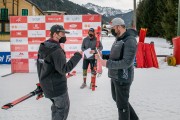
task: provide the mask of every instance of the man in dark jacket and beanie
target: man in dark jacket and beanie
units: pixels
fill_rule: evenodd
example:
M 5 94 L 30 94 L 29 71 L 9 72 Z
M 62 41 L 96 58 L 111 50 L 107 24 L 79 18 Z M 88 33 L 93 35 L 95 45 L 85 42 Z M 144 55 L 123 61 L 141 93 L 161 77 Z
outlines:
M 69 33 L 60 25 L 53 25 L 50 30 L 51 34 L 51 38 L 44 42 L 40 44 L 39 50 L 38 53 L 37 67 L 38 75 L 41 86 L 44 93 L 45 97 L 49 98 L 53 103 L 51 107 L 52 113 L 52 120 L 66 120 L 69 112 L 69 109 L 70 103 L 67 88 L 67 82 L 66 73 L 70 72 L 77 64 L 80 60 L 82 57 L 82 53 L 76 52 L 72 58 L 67 62 L 66 63 L 66 58 L 64 50 L 61 48 L 60 43 L 64 43 L 66 42 L 66 38 L 65 33 Z
M 91 49 L 90 54 L 94 54 L 90 57 L 88 59 L 85 54 L 84 56 L 83 63 L 83 82 L 80 88 L 83 89 L 85 87 L 86 87 L 87 71 L 87 70 L 90 63 L 91 75 L 91 79 L 93 79 L 94 75 L 94 69 L 93 69 L 95 65 L 95 59 L 94 55 L 96 53 L 96 45 L 97 39 L 95 35 L 95 30 L 92 28 L 90 28 L 88 32 L 88 36 L 85 38 L 84 38 L 81 48 L 82 51 L 84 51 L 90 48 Z M 103 47 L 101 43 L 100 41 L 99 47 L 97 49 L 99 49 L 100 51 L 104 48 Z M 90 86 L 91 88 L 91 83 Z
M 112 97 L 115 102 L 116 102 L 118 110 L 119 116 L 119 120 L 139 120 L 139 119 L 134 110 L 129 102 L 129 99 L 130 87 L 134 78 L 134 68 L 133 64 L 135 57 L 136 52 L 137 44 L 135 37 L 136 34 L 137 36 L 137 31 L 130 29 L 126 29 L 124 21 L 120 18 L 114 18 L 112 21 L 112 33 L 116 38 L 116 39 L 112 46 L 109 58 L 108 60 L 102 60 L 97 53 L 96 58 L 101 61 L 102 65 L 108 68 L 108 75 L 111 79 L 111 85 Z

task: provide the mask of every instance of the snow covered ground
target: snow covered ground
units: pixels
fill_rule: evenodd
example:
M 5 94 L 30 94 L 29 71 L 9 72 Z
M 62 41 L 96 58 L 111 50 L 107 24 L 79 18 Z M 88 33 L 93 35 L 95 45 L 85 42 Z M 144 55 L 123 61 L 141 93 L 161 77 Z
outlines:
M 180 120 L 180 79 L 179 75 L 180 71 L 180 66 L 173 67 L 169 66 L 164 62 L 164 58 L 160 58 L 159 61 L 160 69 L 153 68 L 143 69 L 135 69 L 135 78 L 131 88 L 130 101 L 139 116 L 140 120 Z M 96 91 L 92 92 L 88 87 L 82 90 L 79 88 L 82 82 L 82 73 L 78 72 L 76 76 L 68 79 L 68 85 L 71 104 L 68 120 L 117 120 L 118 118 L 117 109 L 115 103 L 111 97 L 110 80 L 107 76 L 107 69 L 103 67 L 103 73 L 101 77 L 97 78 L 97 87 Z M 50 108 L 51 104 L 50 100 L 43 98 L 38 101 L 33 97 L 8 110 L 4 110 L 0 109 L 0 120 L 51 120 L 51 112 Z M 0 106 L 1 106 L 19 97 L 28 93 L 36 88 L 36 83 L 38 83 L 38 78 L 36 73 L 18 73 L 5 77 L 0 77 Z M 147 43 L 154 41 L 157 54 L 171 54 L 173 50 L 168 48 L 172 47 L 166 43 L 165 40 L 158 38 L 146 38 Z M 0 76 L 10 73 L 10 65 L 0 65 Z M 109 47 L 112 42 L 113 38 L 109 37 L 103 37 L 103 44 L 105 45 L 105 49 Z M 88 85 L 90 81 L 90 74 L 88 74 Z M 77 67 L 81 70 L 81 62 Z

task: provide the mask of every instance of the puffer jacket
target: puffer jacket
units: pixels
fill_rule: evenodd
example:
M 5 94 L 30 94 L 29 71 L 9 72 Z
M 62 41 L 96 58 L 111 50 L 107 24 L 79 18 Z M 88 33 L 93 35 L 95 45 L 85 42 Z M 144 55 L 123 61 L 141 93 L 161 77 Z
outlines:
M 108 76 L 114 80 L 118 81 L 119 82 L 126 83 L 130 83 L 133 81 L 134 77 L 134 65 L 133 65 L 135 57 L 137 46 L 137 42 L 135 38 L 137 34 L 137 33 L 135 30 L 131 29 L 127 29 L 125 33 L 120 37 L 116 38 L 116 39 L 112 46 L 109 58 L 107 62 L 106 68 L 107 66 L 108 70 Z

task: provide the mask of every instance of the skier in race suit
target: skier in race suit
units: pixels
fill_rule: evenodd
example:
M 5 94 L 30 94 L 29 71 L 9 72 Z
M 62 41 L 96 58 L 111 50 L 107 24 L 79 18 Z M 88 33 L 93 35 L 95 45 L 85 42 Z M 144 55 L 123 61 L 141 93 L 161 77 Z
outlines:
M 95 59 L 94 55 L 97 51 L 96 50 L 96 45 L 97 39 L 95 35 L 95 30 L 92 28 L 90 28 L 88 32 L 88 36 L 85 38 L 84 38 L 81 48 L 82 51 L 84 51 L 90 48 L 91 49 L 90 53 L 93 54 L 91 57 L 87 58 L 85 54 L 84 56 L 83 63 L 83 82 L 80 88 L 82 89 L 87 86 L 86 84 L 87 74 L 87 70 L 90 63 L 91 75 L 91 79 L 93 78 L 94 74 Z M 97 49 L 101 51 L 103 48 L 103 47 L 100 41 L 99 41 L 100 43 L 98 48 Z M 90 86 L 91 88 L 91 84 L 90 82 Z

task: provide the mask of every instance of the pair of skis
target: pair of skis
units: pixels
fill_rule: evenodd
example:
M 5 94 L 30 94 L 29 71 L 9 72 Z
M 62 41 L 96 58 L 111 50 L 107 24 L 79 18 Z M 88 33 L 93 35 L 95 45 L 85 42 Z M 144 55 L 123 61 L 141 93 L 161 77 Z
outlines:
M 37 100 L 43 97 L 43 91 L 40 85 L 40 83 L 36 84 L 37 86 L 37 88 L 33 91 L 26 95 L 24 95 L 24 96 L 17 99 L 9 103 L 2 106 L 3 107 L 1 108 L 6 110 L 13 107 L 14 106 L 30 98 L 36 95 L 37 95 L 36 100 Z M 72 71 L 72 72 L 67 74 L 66 77 L 67 78 L 69 78 L 76 75 L 76 71 Z
M 91 87 L 92 91 L 95 91 L 96 86 L 97 88 L 96 83 L 96 77 L 98 72 L 99 76 L 98 74 L 99 77 L 101 73 L 102 75 L 102 67 L 100 62 L 96 60 L 95 59 L 95 64 L 93 70 L 94 70 L 91 82 Z M 102 27 L 98 26 L 96 35 L 97 37 L 96 46 L 96 50 L 98 53 L 99 55 L 99 52 L 97 48 L 99 47 L 100 43 L 101 29 L 101 28 Z M 100 69 L 97 68 L 98 66 L 99 68 Z

